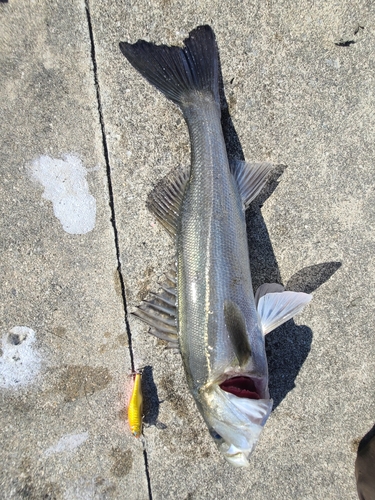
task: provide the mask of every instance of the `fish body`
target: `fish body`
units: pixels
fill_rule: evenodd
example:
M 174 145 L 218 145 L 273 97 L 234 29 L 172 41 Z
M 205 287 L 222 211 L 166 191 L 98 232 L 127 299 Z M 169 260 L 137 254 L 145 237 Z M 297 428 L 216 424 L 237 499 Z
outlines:
M 223 380 L 223 367 L 237 373 L 252 371 L 254 375 L 267 380 L 267 363 L 265 355 L 263 335 L 255 305 L 251 279 L 244 208 L 235 180 L 230 170 L 220 119 L 220 109 L 212 96 L 197 95 L 185 114 L 190 132 L 192 152 L 191 177 L 185 191 L 181 213 L 181 225 L 177 235 L 178 283 L 178 314 L 180 338 L 180 348 L 185 365 L 191 390 L 198 395 L 203 386 L 217 379 Z M 239 315 L 239 320 L 245 320 L 252 352 L 244 352 L 241 359 L 228 329 L 228 310 L 232 307 L 232 315 Z M 262 396 L 268 396 L 265 385 L 262 389 Z M 237 332 L 239 341 L 243 340 L 240 335 L 246 332 Z
M 130 430 L 135 437 L 139 438 L 141 434 L 142 430 L 142 419 L 143 397 L 142 393 L 141 380 L 142 376 L 140 372 L 136 372 L 134 375 L 134 382 L 130 399 L 128 407 L 128 421 Z
M 284 291 L 280 285 L 264 285 L 254 298 L 251 279 L 245 217 L 245 209 L 261 190 L 271 169 L 268 163 L 250 164 L 240 161 L 229 162 L 222 129 L 219 93 L 219 67 L 217 47 L 212 29 L 208 26 L 200 26 L 190 33 L 184 48 L 159 46 L 140 40 L 136 44 L 120 43 L 121 50 L 132 65 L 149 81 L 180 107 L 188 127 L 191 145 L 191 168 L 186 172 L 174 174 L 154 189 L 148 206 L 175 239 L 177 254 L 176 305 L 171 304 L 172 290 L 167 288 L 159 298 L 160 304 L 153 299 L 140 308 L 137 315 L 152 326 L 152 333 L 169 341 L 172 346 L 180 349 L 189 388 L 215 442 L 227 461 L 238 466 L 245 466 L 272 408 L 268 387 L 268 372 L 264 341 L 264 334 L 290 318 L 310 300 L 311 296 Z M 159 315 L 160 311 L 176 316 L 177 326 L 174 333 L 172 322 Z
M 220 390 L 220 384 L 235 377 L 246 377 L 257 394 L 257 423 L 252 422 L 247 430 L 248 435 L 259 437 L 262 424 L 267 418 L 272 408 L 268 390 L 268 371 L 263 334 L 254 301 L 251 278 L 244 208 L 235 179 L 230 169 L 221 124 L 220 109 L 212 94 L 201 96 L 197 94 L 184 112 L 190 133 L 192 153 L 191 179 L 186 188 L 182 205 L 180 229 L 177 234 L 177 263 L 179 344 L 189 387 L 213 435 L 222 449 L 226 447 L 221 435 L 227 435 L 233 421 L 237 420 L 239 426 L 249 426 L 248 418 L 243 419 L 235 406 L 231 412 L 230 393 Z M 221 404 L 226 406 L 225 420 L 221 416 L 220 423 L 215 415 Z M 253 444 L 249 442 L 245 445 L 250 454 Z M 233 460 L 243 462 L 242 453 Z M 235 324 L 234 331 L 228 331 L 232 327 L 231 322 Z M 232 437 L 231 443 L 239 441 Z

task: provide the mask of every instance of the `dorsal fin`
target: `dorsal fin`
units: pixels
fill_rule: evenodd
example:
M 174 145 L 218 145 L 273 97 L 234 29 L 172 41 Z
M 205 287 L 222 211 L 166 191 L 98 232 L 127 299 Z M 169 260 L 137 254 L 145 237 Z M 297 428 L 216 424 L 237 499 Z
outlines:
M 269 174 L 274 166 L 272 164 L 264 162 L 258 163 L 249 163 L 239 160 L 232 160 L 230 162 L 230 169 L 236 180 L 240 195 L 245 208 L 256 198 L 266 183 Z
M 147 201 L 147 207 L 156 217 L 173 238 L 176 234 L 182 201 L 185 188 L 190 176 L 190 166 L 173 170 L 169 174 L 159 181 L 149 195 Z
M 240 366 L 245 365 L 251 355 L 251 350 L 247 333 L 246 324 L 244 317 L 239 307 L 233 302 L 227 299 L 224 303 L 224 311 L 225 323 Z

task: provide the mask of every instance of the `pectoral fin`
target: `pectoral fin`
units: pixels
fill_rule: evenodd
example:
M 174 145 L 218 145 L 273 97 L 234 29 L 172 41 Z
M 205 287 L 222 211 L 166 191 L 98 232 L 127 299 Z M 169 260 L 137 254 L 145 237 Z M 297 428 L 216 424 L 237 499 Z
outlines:
M 237 358 L 240 366 L 245 365 L 251 355 L 251 351 L 244 317 L 239 307 L 233 301 L 224 301 L 224 311 L 225 323 Z
M 264 162 L 258 163 L 249 163 L 239 160 L 230 160 L 230 169 L 237 183 L 241 198 L 245 208 L 256 198 L 266 183 L 269 174 L 274 166 L 272 164 Z
M 274 283 L 265 283 L 258 288 L 255 294 L 255 304 L 258 308 L 258 304 L 261 297 L 269 293 L 276 293 L 282 292 L 286 289 L 280 284 Z
M 257 310 L 261 320 L 262 329 L 264 334 L 265 335 L 287 321 L 300 312 L 301 312 L 305 305 L 309 303 L 312 298 L 312 295 L 300 292 L 282 291 L 281 292 L 267 293 L 258 299 Z

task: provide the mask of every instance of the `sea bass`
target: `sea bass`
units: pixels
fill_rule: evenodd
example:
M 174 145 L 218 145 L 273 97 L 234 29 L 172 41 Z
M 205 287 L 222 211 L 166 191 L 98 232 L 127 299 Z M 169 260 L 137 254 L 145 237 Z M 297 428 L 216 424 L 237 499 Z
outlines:
M 221 111 L 219 93 L 219 66 L 218 51 L 213 30 L 208 26 L 199 26 L 188 35 L 183 47 L 159 45 L 140 40 L 134 44 L 120 42 L 120 49 L 131 64 L 153 85 L 180 108 L 188 126 L 191 144 L 191 165 L 189 169 L 176 171 L 160 183 L 149 196 L 148 205 L 150 209 L 175 240 L 177 251 L 177 274 L 169 277 L 170 283 L 161 294 L 142 304 L 136 314 L 152 327 L 151 332 L 180 350 L 189 388 L 214 440 L 226 460 L 237 466 L 247 466 L 249 457 L 271 412 L 273 402 L 268 391 L 268 368 L 265 350 L 264 335 L 297 314 L 312 297 L 308 294 L 284 291 L 282 285 L 272 284 L 261 285 L 254 298 L 250 270 L 245 215 L 245 209 L 261 190 L 272 167 L 267 163 L 248 164 L 239 160 L 229 162 L 221 124 Z

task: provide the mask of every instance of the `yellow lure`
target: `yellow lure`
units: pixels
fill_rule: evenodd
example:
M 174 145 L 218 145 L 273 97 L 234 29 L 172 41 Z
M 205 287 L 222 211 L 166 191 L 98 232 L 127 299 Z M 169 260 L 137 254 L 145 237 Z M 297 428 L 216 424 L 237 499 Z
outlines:
M 128 420 L 131 432 L 135 437 L 139 438 L 141 434 L 142 426 L 142 410 L 143 400 L 141 384 L 141 373 L 135 373 L 134 384 L 128 408 Z

